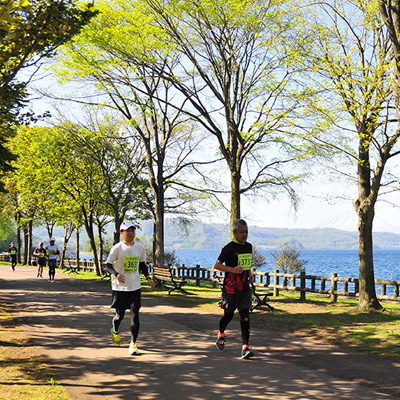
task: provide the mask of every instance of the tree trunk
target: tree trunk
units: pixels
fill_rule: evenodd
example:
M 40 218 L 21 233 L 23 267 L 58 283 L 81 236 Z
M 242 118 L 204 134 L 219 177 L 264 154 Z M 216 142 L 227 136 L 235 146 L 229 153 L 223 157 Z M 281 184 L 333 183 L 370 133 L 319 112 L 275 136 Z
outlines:
M 231 171 L 231 203 L 230 224 L 231 234 L 233 234 L 233 225 L 236 220 L 240 218 L 240 177 L 241 179 L 240 174 L 238 171 Z
M 357 213 L 358 217 L 359 249 L 359 303 L 358 307 L 360 311 L 367 312 L 373 309 L 378 310 L 382 308 L 376 297 L 373 258 L 373 233 L 372 233 L 374 214 L 377 192 L 371 190 L 371 176 L 369 152 L 369 143 L 368 138 L 372 135 L 369 135 L 367 130 L 360 129 L 359 132 L 365 133 L 360 136 L 358 173 L 358 199 L 353 204 Z
M 31 219 L 28 224 L 28 249 L 27 253 L 28 259 L 27 261 L 28 265 L 31 265 L 33 249 L 33 222 Z
M 80 244 L 80 228 L 78 227 L 76 227 L 76 256 L 77 264 L 79 267 L 80 253 L 80 248 L 79 250 Z
M 376 296 L 374 272 L 373 253 L 373 233 L 372 233 L 374 213 L 374 207 L 370 205 L 366 206 L 360 207 L 358 213 L 359 248 L 359 303 L 358 307 L 360 311 L 368 312 L 373 309 L 383 309 Z
M 115 226 L 113 234 L 113 245 L 119 243 L 120 239 L 120 230 L 119 228 L 123 221 L 125 214 L 121 214 L 117 212 L 115 212 L 115 216 L 114 223 L 115 221 Z
M 60 261 L 59 266 L 60 268 L 64 268 L 64 263 L 65 255 L 67 247 L 68 240 L 67 233 L 67 229 L 66 227 L 64 235 L 62 248 L 60 257 Z
M 24 258 L 23 265 L 28 265 L 29 255 L 30 250 L 32 250 L 29 247 L 29 242 L 28 231 L 27 227 L 25 227 L 23 228 L 24 238 Z
M 96 248 L 97 247 L 96 245 L 94 232 L 93 225 L 93 216 L 90 212 L 89 216 L 86 211 L 86 209 L 82 208 L 82 214 L 84 218 L 84 222 L 86 231 L 89 239 L 92 251 L 93 260 L 94 264 L 94 272 L 96 276 L 101 276 L 102 274 L 99 264 L 98 256 Z
M 103 274 L 103 262 L 104 246 L 104 242 L 102 232 L 102 225 L 100 221 L 97 221 L 98 237 L 99 237 L 98 248 L 99 270 L 100 268 L 101 274 L 102 276 Z
M 17 228 L 17 246 L 18 250 L 17 255 L 17 263 L 20 264 L 21 264 L 22 245 L 21 232 L 21 227 L 20 229 L 19 222 L 20 217 L 19 213 L 17 218 L 16 216 Z
M 164 265 L 164 196 L 163 185 L 158 184 L 158 190 L 154 191 L 155 195 L 155 210 L 154 233 L 154 265 L 161 267 L 165 266 Z

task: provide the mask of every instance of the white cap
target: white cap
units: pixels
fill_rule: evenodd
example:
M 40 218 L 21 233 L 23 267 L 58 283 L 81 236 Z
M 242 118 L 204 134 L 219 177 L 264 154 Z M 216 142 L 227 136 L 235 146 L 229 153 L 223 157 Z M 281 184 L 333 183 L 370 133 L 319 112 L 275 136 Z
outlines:
M 128 230 L 130 228 L 134 228 L 132 229 L 136 230 L 136 228 L 134 224 L 130 221 L 123 221 L 123 222 L 120 226 L 120 231 L 124 230 Z
M 51 237 L 50 241 L 55 241 L 55 238 L 53 237 Z

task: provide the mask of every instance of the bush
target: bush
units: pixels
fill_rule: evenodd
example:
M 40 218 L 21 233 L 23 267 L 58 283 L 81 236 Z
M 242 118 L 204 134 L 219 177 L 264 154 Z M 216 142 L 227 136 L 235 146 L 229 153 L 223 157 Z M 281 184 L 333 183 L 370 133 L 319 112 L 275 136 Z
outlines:
M 259 252 L 257 248 L 255 247 L 253 247 L 252 258 L 252 268 L 256 270 L 261 267 L 265 265 L 266 265 L 266 256 Z
M 270 252 L 273 257 L 275 261 L 274 262 L 278 267 L 281 270 L 285 273 L 293 273 L 300 272 L 304 270 L 304 265 L 309 261 L 298 258 L 300 257 L 300 251 L 298 251 L 293 243 L 285 242 L 280 248 L 280 250 Z

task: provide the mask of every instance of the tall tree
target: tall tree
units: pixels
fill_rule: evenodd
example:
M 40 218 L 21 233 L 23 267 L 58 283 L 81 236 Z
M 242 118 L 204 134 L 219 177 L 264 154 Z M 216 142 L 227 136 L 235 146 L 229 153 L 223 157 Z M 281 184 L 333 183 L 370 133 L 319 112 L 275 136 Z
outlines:
M 179 95 L 187 101 L 184 111 L 217 140 L 219 150 L 229 169 L 231 205 L 230 219 L 231 225 L 241 215 L 240 200 L 242 194 L 266 191 L 270 197 L 283 190 L 287 192 L 294 205 L 298 201 L 292 185 L 298 175 L 288 173 L 287 169 L 302 153 L 294 155 L 285 151 L 291 140 L 287 133 L 301 96 L 296 84 L 296 54 L 298 46 L 303 42 L 292 3 L 283 1 L 216 0 L 211 2 L 203 0 L 166 2 L 157 0 L 141 0 L 131 4 L 148 15 L 152 15 L 151 25 L 155 27 L 159 39 L 163 41 L 166 50 L 180 54 L 175 63 L 165 66 L 164 59 L 155 57 L 143 51 L 137 55 L 137 64 L 145 65 L 171 84 Z
M 87 120 L 75 124 L 67 123 L 57 125 L 67 133 L 74 136 L 76 140 L 80 142 L 86 153 L 98 167 L 104 181 L 104 188 L 98 192 L 99 199 L 110 209 L 107 215 L 111 216 L 114 222 L 114 244 L 120 241 L 120 234 L 119 227 L 127 214 L 130 218 L 146 220 L 149 216 L 146 207 L 147 199 L 146 194 L 149 185 L 143 176 L 145 161 L 143 146 L 137 139 L 131 136 L 124 123 L 110 115 L 101 115 L 88 112 L 86 116 L 82 118 Z M 92 135 L 96 135 L 94 141 Z
M 155 40 L 155 32 L 150 30 L 143 35 L 144 26 L 148 31 L 147 16 L 136 9 L 134 4 L 124 3 L 117 1 L 111 2 L 107 1 L 99 5 L 100 13 L 65 50 L 65 56 L 61 59 L 62 65 L 57 64 L 55 69 L 67 79 L 77 80 L 92 84 L 93 96 L 88 102 L 96 103 L 106 95 L 109 100 L 101 105 L 116 109 L 129 123 L 132 140 L 139 140 L 144 151 L 149 183 L 153 193 L 149 198 L 154 219 L 154 242 L 155 262 L 159 265 L 164 265 L 164 217 L 166 213 L 183 214 L 189 210 L 189 205 L 195 197 L 188 181 L 182 178 L 192 173 L 192 182 L 196 172 L 193 153 L 201 141 L 196 128 L 187 116 L 182 114 L 181 110 L 185 101 L 172 96 L 176 93 L 171 84 L 163 80 L 149 68 L 135 62 L 138 52 L 157 54 L 162 58 L 162 45 Z M 174 54 L 170 54 L 163 62 L 176 63 Z
M 19 113 L 26 103 L 28 80 L 17 82 L 17 75 L 20 70 L 32 67 L 29 71 L 32 76 L 40 66 L 41 60 L 54 55 L 55 50 L 62 44 L 69 40 L 97 13 L 89 3 L 79 4 L 72 0 L 5 0 L 0 3 L 0 135 L 0 173 L 9 171 L 11 167 L 10 163 L 14 160 L 14 156 L 5 145 L 13 132 L 15 125 L 25 120 Z M 0 190 L 4 189 L 2 182 L 0 182 Z
M 314 21 L 313 35 L 316 39 L 313 48 L 308 48 L 305 55 L 306 63 L 313 63 L 309 68 L 310 74 L 306 77 L 313 87 L 313 91 L 319 95 L 319 101 L 310 102 L 310 115 L 319 115 L 315 129 L 318 134 L 318 145 L 328 144 L 350 162 L 350 167 L 357 171 L 355 176 L 346 168 L 343 173 L 354 178 L 357 183 L 358 197 L 352 202 L 358 217 L 359 245 L 359 279 L 360 285 L 359 310 L 381 309 L 375 290 L 373 252 L 373 224 L 378 196 L 384 194 L 396 180 L 389 168 L 389 160 L 399 154 L 397 142 L 399 137 L 398 118 L 393 111 L 397 103 L 390 77 L 390 71 L 392 52 L 388 34 L 377 12 L 377 3 L 365 0 L 334 0 L 311 6 L 313 11 L 310 15 Z

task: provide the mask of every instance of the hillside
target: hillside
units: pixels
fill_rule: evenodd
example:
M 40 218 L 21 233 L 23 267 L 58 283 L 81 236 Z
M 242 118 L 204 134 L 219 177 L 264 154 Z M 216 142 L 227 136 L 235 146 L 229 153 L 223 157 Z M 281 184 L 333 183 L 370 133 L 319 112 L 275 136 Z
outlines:
M 348 249 L 358 249 L 358 233 L 331 228 L 305 229 L 271 228 L 254 226 L 256 227 L 249 227 L 249 242 L 261 249 L 274 249 L 279 248 L 284 242 L 291 242 L 296 244 L 299 249 L 335 249 L 339 250 Z M 205 224 L 197 221 L 192 223 L 188 228 L 186 233 L 180 229 L 178 225 L 173 223 L 173 220 L 167 220 L 165 230 L 165 247 L 171 249 L 219 249 L 229 241 L 229 227 L 222 224 Z M 374 232 L 374 247 L 377 249 L 400 249 L 400 234 L 380 232 Z M 143 234 L 147 237 L 151 236 L 152 230 L 152 223 L 146 222 L 142 224 L 142 231 L 137 234 Z
M 341 250 L 358 248 L 358 233 L 332 228 L 298 229 L 276 228 L 249 226 L 249 242 L 261 249 L 276 249 L 286 242 L 295 243 L 299 249 L 334 249 Z M 167 219 L 165 230 L 165 249 L 191 249 L 200 250 L 221 249 L 229 239 L 229 226 L 221 224 L 207 224 L 195 221 L 184 230 L 171 219 Z M 400 249 L 400 234 L 385 232 L 374 232 L 374 248 L 379 249 Z M 152 220 L 139 223 L 140 228 L 137 232 L 138 237 L 144 236 L 147 242 L 152 238 L 153 226 Z M 47 234 L 44 228 L 37 228 L 33 231 L 35 236 L 34 245 L 40 240 L 46 240 Z M 58 245 L 62 245 L 63 229 L 56 227 L 54 234 Z M 83 249 L 88 236 L 82 231 L 81 236 L 81 248 Z M 74 251 L 75 241 L 74 235 L 67 246 Z M 112 229 L 111 226 L 107 235 L 111 235 Z

